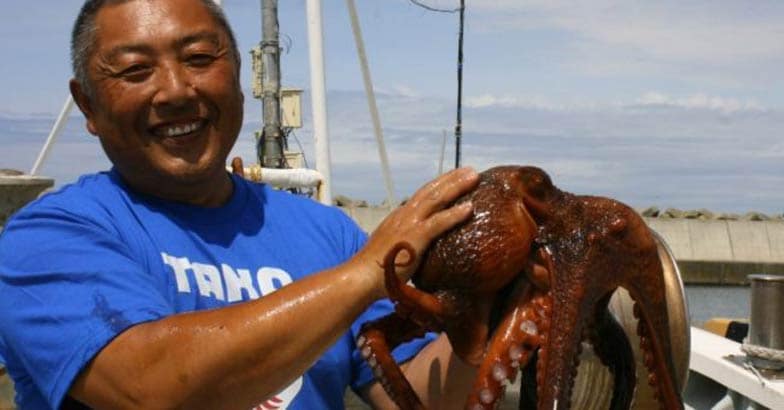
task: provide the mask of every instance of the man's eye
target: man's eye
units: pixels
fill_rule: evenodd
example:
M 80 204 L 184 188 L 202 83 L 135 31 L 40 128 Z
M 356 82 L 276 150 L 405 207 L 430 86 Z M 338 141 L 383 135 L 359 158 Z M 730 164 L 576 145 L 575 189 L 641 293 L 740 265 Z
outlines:
M 199 67 L 203 67 L 208 65 L 212 63 L 216 59 L 213 55 L 207 54 L 193 54 L 187 57 L 187 63 L 192 66 Z
M 122 77 L 130 81 L 140 81 L 147 77 L 151 72 L 150 67 L 141 64 L 137 64 L 126 68 L 122 70 L 119 74 Z

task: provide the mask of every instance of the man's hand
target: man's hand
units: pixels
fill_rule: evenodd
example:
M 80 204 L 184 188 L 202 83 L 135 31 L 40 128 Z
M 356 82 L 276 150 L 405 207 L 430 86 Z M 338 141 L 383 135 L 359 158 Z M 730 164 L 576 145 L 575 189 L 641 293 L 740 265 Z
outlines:
M 455 200 L 475 187 L 478 182 L 478 175 L 472 168 L 461 168 L 445 174 L 420 188 L 406 204 L 395 210 L 385 218 L 371 236 L 363 249 L 348 263 L 357 263 L 360 269 L 367 271 L 368 277 L 373 280 L 379 297 L 386 296 L 382 262 L 392 247 L 399 242 L 407 242 L 414 248 L 417 260 L 409 261 L 410 255 L 406 252 L 401 252 L 395 261 L 398 266 L 397 273 L 402 281 L 408 281 L 418 266 L 422 255 L 432 240 L 469 217 L 472 212 L 472 204 L 468 202 L 448 208 Z

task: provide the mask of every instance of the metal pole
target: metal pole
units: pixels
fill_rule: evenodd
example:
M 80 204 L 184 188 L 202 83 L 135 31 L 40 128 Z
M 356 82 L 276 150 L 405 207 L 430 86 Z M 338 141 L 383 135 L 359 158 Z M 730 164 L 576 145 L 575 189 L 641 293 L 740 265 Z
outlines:
M 390 209 L 396 207 L 397 201 L 394 194 L 394 190 L 382 131 L 368 63 L 365 50 L 355 4 L 354 0 L 345 0 L 348 8 L 358 56 L 363 76 L 364 87 L 374 129 L 380 159 L 381 163 L 383 176 L 387 193 L 387 199 Z
M 461 165 L 461 149 L 462 127 L 462 76 L 463 54 L 463 30 L 464 20 L 465 0 L 461 0 L 460 13 L 459 11 L 460 19 L 459 41 L 458 50 L 458 75 L 457 112 L 457 120 L 455 128 L 455 141 L 456 145 L 455 168 L 459 168 Z
M 309 44 L 309 52 L 311 87 L 311 98 L 314 133 L 314 141 L 316 157 L 316 168 L 324 178 L 320 189 L 322 193 L 321 202 L 330 205 L 332 204 L 331 181 L 331 167 L 328 126 L 327 121 L 325 78 L 321 3 L 320 0 L 307 0 L 306 6 L 307 10 L 307 21 Z
M 39 171 L 51 148 L 51 147 L 65 124 L 68 116 L 73 107 L 74 103 L 73 97 L 69 95 L 51 131 L 30 172 L 30 175 L 36 175 Z
M 264 148 L 257 155 L 262 166 L 272 168 L 283 168 L 284 164 L 283 155 L 283 133 L 281 129 L 280 110 L 280 67 L 279 44 L 279 30 L 277 12 L 277 0 L 261 0 L 262 14 L 262 24 L 263 34 L 261 43 L 263 75 L 262 81 L 263 95 L 263 114 L 264 124 L 261 142 Z
M 445 128 L 442 133 L 442 140 L 440 152 L 440 156 L 438 169 L 438 173 L 437 177 L 443 174 L 443 169 L 445 153 L 447 134 L 447 132 Z

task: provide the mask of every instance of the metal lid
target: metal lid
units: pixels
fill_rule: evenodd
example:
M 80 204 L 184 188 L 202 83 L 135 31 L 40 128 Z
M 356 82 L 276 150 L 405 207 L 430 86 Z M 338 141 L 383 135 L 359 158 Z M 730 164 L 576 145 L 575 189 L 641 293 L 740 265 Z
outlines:
M 751 274 L 746 277 L 751 281 L 769 281 L 784 282 L 784 275 L 768 274 Z

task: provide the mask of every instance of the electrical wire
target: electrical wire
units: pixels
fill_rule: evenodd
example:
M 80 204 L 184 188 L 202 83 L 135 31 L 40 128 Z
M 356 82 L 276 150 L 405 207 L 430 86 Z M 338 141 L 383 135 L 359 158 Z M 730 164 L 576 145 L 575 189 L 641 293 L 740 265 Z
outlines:
M 310 168 L 309 164 L 308 163 L 306 154 L 302 144 L 297 135 L 293 130 L 294 129 L 289 129 L 287 136 L 288 138 L 288 135 L 293 135 L 295 141 L 299 149 L 302 154 L 303 161 L 305 168 Z
M 458 12 L 462 10 L 462 6 L 454 9 L 442 9 L 430 6 L 423 3 L 419 0 L 408 0 L 412 3 L 427 10 L 435 12 L 450 13 L 454 13 Z

